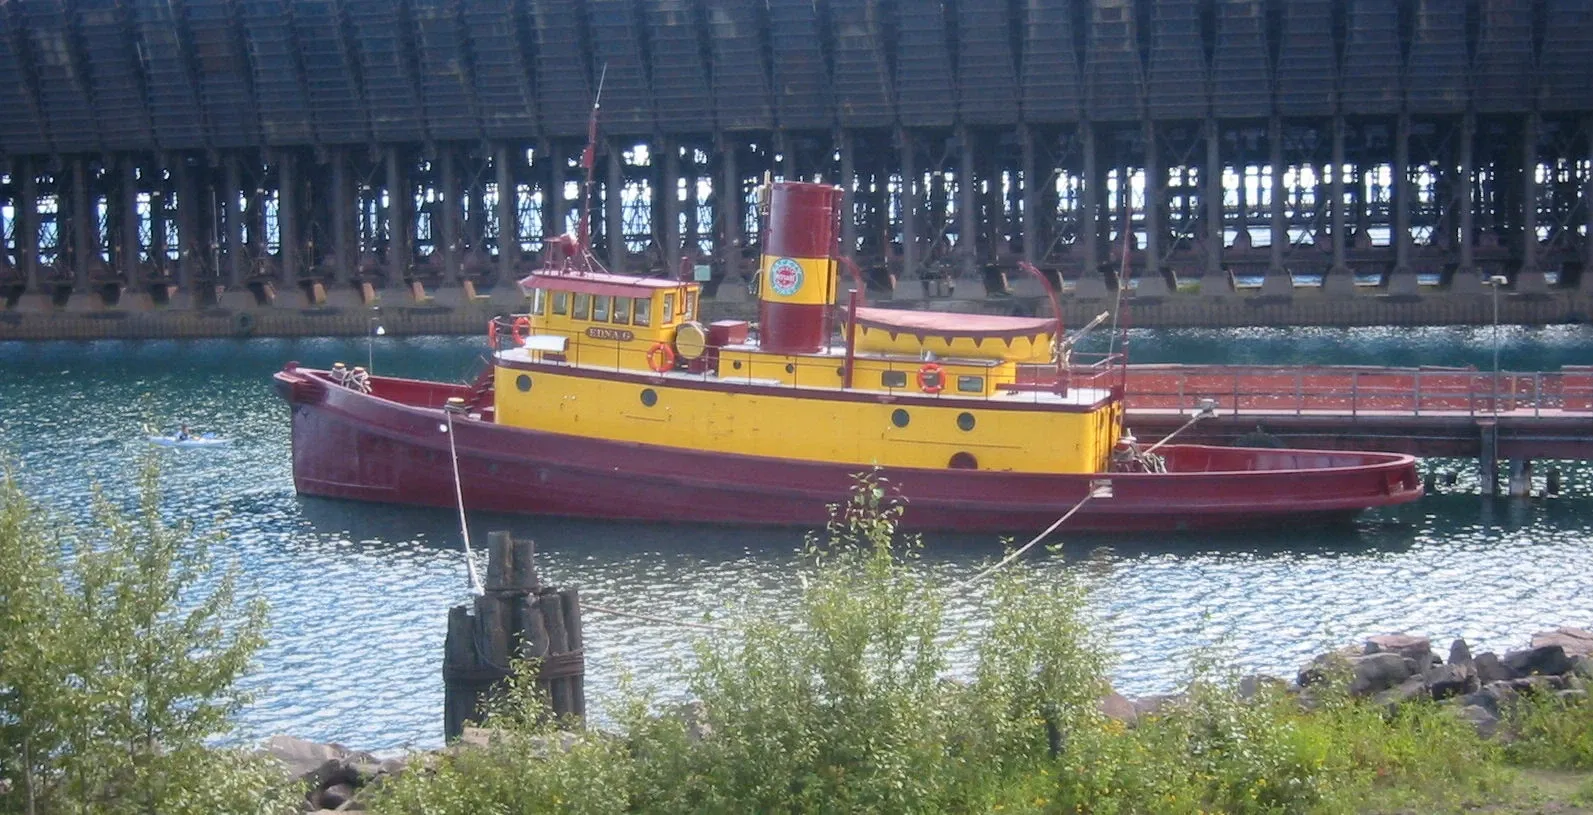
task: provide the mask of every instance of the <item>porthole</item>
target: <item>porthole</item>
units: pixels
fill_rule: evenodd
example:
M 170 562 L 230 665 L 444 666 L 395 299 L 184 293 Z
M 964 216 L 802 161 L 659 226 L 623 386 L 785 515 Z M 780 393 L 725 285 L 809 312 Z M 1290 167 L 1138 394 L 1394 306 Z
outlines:
M 972 431 L 976 425 L 976 420 L 973 414 L 969 412 L 962 412 L 957 416 L 956 423 L 959 428 L 964 431 Z
M 891 417 L 892 423 L 899 428 L 905 428 L 910 422 L 909 412 L 904 409 L 898 408 L 893 411 Z
M 846 373 L 846 368 L 844 366 L 836 368 L 836 372 L 837 376 L 844 378 Z
M 732 362 L 733 369 L 738 370 L 742 369 L 742 363 L 740 360 L 736 360 Z
M 795 367 L 794 369 L 794 364 L 788 363 L 785 366 L 785 372 L 789 374 L 794 373 Z
M 652 407 L 657 403 L 658 399 L 656 391 L 650 388 L 646 388 L 641 391 L 640 396 L 640 400 L 643 405 L 647 407 Z
M 532 381 L 529 375 L 521 374 L 516 379 L 516 386 L 519 391 L 524 392 L 528 392 L 532 386 Z
M 978 467 L 977 460 L 972 454 L 965 452 L 959 452 L 951 456 L 947 466 L 951 469 L 974 470 Z

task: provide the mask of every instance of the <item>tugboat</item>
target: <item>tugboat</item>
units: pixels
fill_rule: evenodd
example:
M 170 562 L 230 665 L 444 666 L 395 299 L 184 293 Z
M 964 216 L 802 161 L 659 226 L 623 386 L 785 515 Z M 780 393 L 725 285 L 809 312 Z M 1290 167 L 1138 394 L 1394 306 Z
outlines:
M 295 488 L 302 494 L 373 501 L 634 521 L 819 526 L 862 472 L 878 469 L 908 503 L 901 523 L 907 528 L 1005 532 L 1042 529 L 1073 509 L 1068 530 L 1205 530 L 1293 525 L 1348 519 L 1367 508 L 1411 502 L 1423 494 L 1413 458 L 1399 454 L 1138 443 L 1124 431 L 1122 368 L 1112 359 L 1075 365 L 1061 319 L 899 310 L 862 306 L 857 282 L 845 306 L 839 306 L 841 188 L 807 182 L 778 182 L 764 188 L 769 224 L 760 261 L 757 322 L 702 320 L 699 282 L 604 272 L 579 237 L 562 236 L 541 268 L 520 281 L 527 311 L 487 326 L 490 363 L 473 385 L 370 376 L 358 382 L 290 362 L 274 379 L 291 409 Z

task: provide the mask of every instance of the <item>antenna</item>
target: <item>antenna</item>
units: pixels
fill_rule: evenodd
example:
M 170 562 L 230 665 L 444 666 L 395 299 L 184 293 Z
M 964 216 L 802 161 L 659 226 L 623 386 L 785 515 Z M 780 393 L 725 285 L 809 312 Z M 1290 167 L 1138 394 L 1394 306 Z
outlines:
M 604 62 L 588 122 L 588 141 L 583 151 L 581 162 L 585 170 L 585 176 L 577 238 L 578 250 L 584 259 L 589 253 L 590 213 L 590 203 L 594 177 L 595 156 L 597 137 L 597 127 L 602 89 L 606 78 L 606 64 Z

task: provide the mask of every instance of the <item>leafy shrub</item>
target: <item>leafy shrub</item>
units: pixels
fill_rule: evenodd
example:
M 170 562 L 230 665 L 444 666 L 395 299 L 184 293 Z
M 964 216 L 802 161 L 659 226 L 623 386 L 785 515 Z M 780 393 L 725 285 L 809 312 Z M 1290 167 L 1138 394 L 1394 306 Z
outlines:
M 1593 769 L 1593 704 L 1584 696 L 1568 700 L 1549 695 L 1527 695 L 1518 699 L 1507 717 L 1511 731 L 1516 735 L 1506 750 L 1510 761 L 1527 766 L 1582 770 Z
M 205 537 L 194 535 L 190 524 L 169 525 L 160 517 L 158 479 L 152 463 L 140 473 L 140 508 L 129 516 L 96 491 L 92 524 L 83 529 L 65 523 L 27 497 L 8 470 L 0 481 L 0 769 L 11 783 L 0 799 L 0 812 L 263 813 L 289 811 L 291 795 L 279 777 L 254 759 L 205 748 L 205 740 L 225 732 L 231 717 L 248 698 L 234 686 L 262 642 L 264 605 L 238 600 L 234 574 L 215 574 Z

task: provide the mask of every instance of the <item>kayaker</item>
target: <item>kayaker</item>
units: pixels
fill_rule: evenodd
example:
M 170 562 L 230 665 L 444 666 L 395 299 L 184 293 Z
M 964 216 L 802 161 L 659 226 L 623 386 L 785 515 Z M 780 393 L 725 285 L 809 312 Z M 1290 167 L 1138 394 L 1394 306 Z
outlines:
M 182 424 L 175 438 L 180 442 L 186 442 L 191 438 L 186 424 Z

